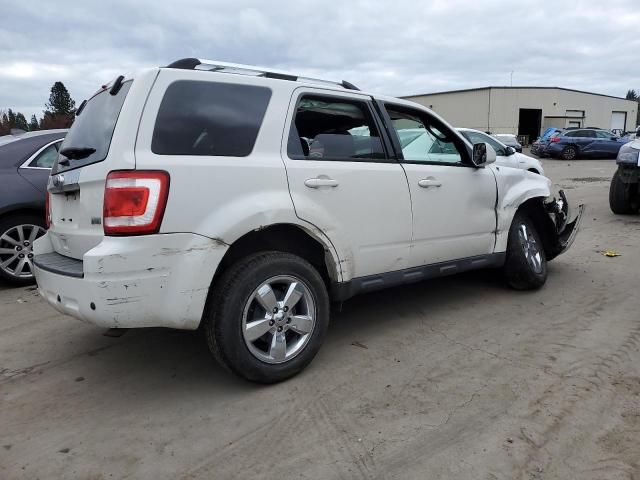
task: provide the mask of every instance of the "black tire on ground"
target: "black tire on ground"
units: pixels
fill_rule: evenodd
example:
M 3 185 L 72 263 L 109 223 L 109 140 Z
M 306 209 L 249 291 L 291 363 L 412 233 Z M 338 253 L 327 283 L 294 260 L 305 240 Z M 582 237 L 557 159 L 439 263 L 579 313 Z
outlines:
M 618 170 L 616 170 L 611 181 L 609 193 L 609 200 L 610 208 L 614 214 L 630 214 L 638 212 L 638 203 L 633 201 L 631 189 L 632 185 L 623 182 Z
M 9 242 L 16 234 L 6 235 L 10 232 L 15 232 L 15 227 L 24 226 L 24 232 L 31 232 L 31 226 L 36 226 L 45 229 L 44 217 L 33 214 L 18 214 L 16 215 L 10 215 L 0 219 L 0 252 L 6 252 L 10 249 L 15 249 L 17 246 Z M 9 271 L 11 268 L 14 272 L 17 268 L 17 259 L 4 266 L 4 263 L 9 261 L 12 256 L 11 254 L 0 253 L 0 278 L 16 286 L 22 286 L 35 283 L 35 279 L 29 265 L 24 267 L 23 276 L 17 276 Z M 27 256 L 31 254 L 31 245 L 28 246 L 20 245 L 22 255 Z M 43 233 L 41 232 L 38 237 Z
M 538 289 L 546 282 L 547 274 L 547 266 L 545 253 L 541 239 L 533 223 L 524 212 L 516 212 L 509 233 L 504 272 L 508 285 L 517 290 L 525 290 Z
M 310 363 L 322 345 L 328 328 L 330 312 L 330 301 L 324 281 L 316 269 L 308 262 L 302 258 L 292 254 L 272 251 L 255 254 L 238 261 L 223 273 L 209 296 L 203 319 L 203 328 L 210 351 L 219 362 L 230 371 L 250 381 L 261 383 L 275 383 L 296 375 Z M 260 359 L 250 351 L 243 333 L 243 316 L 253 294 L 263 282 L 278 276 L 294 277 L 304 283 L 315 305 L 315 324 L 306 345 L 292 358 L 281 363 L 268 363 Z
M 561 157 L 565 160 L 573 160 L 577 159 L 578 155 L 578 148 L 572 145 L 569 145 L 563 149 L 561 153 Z

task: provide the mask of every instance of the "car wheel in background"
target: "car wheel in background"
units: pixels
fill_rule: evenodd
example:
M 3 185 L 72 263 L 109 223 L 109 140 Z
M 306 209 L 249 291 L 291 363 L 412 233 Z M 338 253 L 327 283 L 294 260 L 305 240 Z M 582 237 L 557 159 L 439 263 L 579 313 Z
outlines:
M 578 155 L 578 151 L 577 147 L 573 146 L 569 146 L 565 147 L 562 152 L 561 155 L 564 160 L 572 160 L 576 159 Z
M 516 212 L 509 233 L 504 272 L 508 284 L 514 289 L 521 290 L 537 289 L 544 285 L 547 277 L 547 268 L 545 252 L 539 235 L 532 222 L 527 215 L 521 212 Z
M 246 257 L 230 267 L 221 277 L 209 297 L 203 319 L 204 331 L 210 350 L 220 363 L 236 374 L 248 380 L 261 383 L 273 383 L 284 380 L 296 374 L 306 367 L 315 356 L 323 342 L 328 327 L 330 302 L 325 283 L 316 269 L 301 257 L 281 252 L 265 252 Z
M 0 277 L 15 285 L 25 285 L 33 283 L 35 279 L 33 273 L 33 242 L 45 233 L 45 227 L 43 219 L 35 215 L 15 215 L 0 219 Z
M 628 214 L 637 213 L 640 206 L 637 197 L 632 194 L 632 184 L 624 183 L 620 175 L 619 170 L 616 170 L 611 181 L 609 193 L 609 200 L 610 208 L 614 214 Z

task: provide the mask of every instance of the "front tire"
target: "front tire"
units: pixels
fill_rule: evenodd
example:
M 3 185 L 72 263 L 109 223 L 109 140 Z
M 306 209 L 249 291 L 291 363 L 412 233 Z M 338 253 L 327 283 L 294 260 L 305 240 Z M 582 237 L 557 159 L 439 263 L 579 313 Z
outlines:
M 528 290 L 537 289 L 545 284 L 547 276 L 547 266 L 545 253 L 541 239 L 530 218 L 522 212 L 517 212 L 513 220 L 509 233 L 504 272 L 508 285 L 517 290 Z
M 280 252 L 264 252 L 247 257 L 234 264 L 221 276 L 208 300 L 204 318 L 204 330 L 209 348 L 216 359 L 230 371 L 250 381 L 261 383 L 275 383 L 296 375 L 312 361 L 323 342 L 328 328 L 330 303 L 325 283 L 316 269 L 304 259 L 291 254 Z
M 618 170 L 616 170 L 611 181 L 609 193 L 609 200 L 610 208 L 614 214 L 628 214 L 637 213 L 639 205 L 633 201 L 631 189 L 631 184 L 624 183 Z

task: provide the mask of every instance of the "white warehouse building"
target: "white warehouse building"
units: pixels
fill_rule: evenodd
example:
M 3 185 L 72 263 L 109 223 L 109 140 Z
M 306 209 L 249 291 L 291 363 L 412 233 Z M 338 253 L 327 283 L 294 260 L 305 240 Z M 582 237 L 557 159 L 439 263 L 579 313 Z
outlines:
M 408 96 L 402 98 L 419 103 L 433 110 L 454 126 L 470 128 L 497 133 L 508 133 L 527 137 L 522 139 L 526 142 L 534 141 L 547 127 L 565 128 L 570 127 L 593 127 L 628 131 L 636 128 L 638 102 L 612 96 L 557 87 L 517 87 L 493 86 L 487 87 Z

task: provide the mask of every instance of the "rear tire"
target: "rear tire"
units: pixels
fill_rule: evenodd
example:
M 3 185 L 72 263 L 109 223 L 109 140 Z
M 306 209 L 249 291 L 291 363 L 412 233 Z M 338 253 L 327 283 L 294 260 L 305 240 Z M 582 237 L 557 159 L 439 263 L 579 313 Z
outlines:
M 209 297 L 203 318 L 205 334 L 210 351 L 219 362 L 230 371 L 250 381 L 269 384 L 281 381 L 296 375 L 310 363 L 320 349 L 328 329 L 330 305 L 329 298 L 324 281 L 316 269 L 304 259 L 288 253 L 278 252 L 264 252 L 252 255 L 239 261 L 222 274 Z
M 516 212 L 509 233 L 504 272 L 508 285 L 517 290 L 526 290 L 537 289 L 545 284 L 547 276 L 547 270 L 546 257 L 541 239 L 533 223 L 524 212 Z
M 33 255 L 32 251 L 33 241 L 43 235 L 46 230 L 44 218 L 31 214 L 10 215 L 0 220 L 0 278 L 1 278 L 16 286 L 22 286 L 32 284 L 36 281 L 33 272 Z
M 609 193 L 609 200 L 610 208 L 614 214 L 630 214 L 638 212 L 638 203 L 633 201 L 631 189 L 631 184 L 627 184 L 623 182 L 618 170 L 616 170 L 611 181 Z
M 565 160 L 573 160 L 577 159 L 578 155 L 578 151 L 577 147 L 571 145 L 566 147 L 562 150 L 561 157 Z

